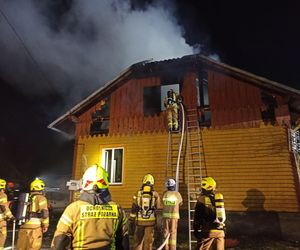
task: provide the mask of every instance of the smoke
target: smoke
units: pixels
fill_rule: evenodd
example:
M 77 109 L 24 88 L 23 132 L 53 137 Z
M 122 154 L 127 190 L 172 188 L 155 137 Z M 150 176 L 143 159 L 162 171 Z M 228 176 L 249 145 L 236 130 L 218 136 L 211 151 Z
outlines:
M 6 0 L 0 2 L 0 18 L 0 76 L 28 95 L 39 96 L 44 96 L 50 93 L 57 93 L 61 95 L 72 105 L 108 81 L 115 77 L 118 73 L 134 63 L 147 59 L 162 60 L 194 53 L 194 49 L 186 43 L 183 37 L 184 30 L 177 24 L 172 12 L 173 6 L 171 1 L 164 2 L 164 5 L 154 4 L 149 5 L 142 9 L 132 9 L 129 0 L 110 0 L 68 1 L 68 7 L 53 8 L 53 0 L 44 1 L 26 0 L 28 1 Z

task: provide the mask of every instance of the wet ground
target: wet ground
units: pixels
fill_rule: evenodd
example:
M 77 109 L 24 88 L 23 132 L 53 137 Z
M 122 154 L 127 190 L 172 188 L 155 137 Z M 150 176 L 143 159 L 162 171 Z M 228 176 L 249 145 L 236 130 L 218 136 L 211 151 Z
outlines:
M 226 239 L 226 249 L 233 250 L 300 250 L 300 241 L 286 241 L 275 239 L 268 239 L 263 237 L 263 234 L 261 237 L 255 238 L 241 237 L 233 239 Z M 50 249 L 52 239 L 60 214 L 56 214 L 51 217 L 51 221 L 50 226 L 48 232 L 44 236 L 43 241 L 43 245 L 42 249 Z M 188 238 L 186 229 L 179 228 L 178 237 L 178 241 L 177 250 L 184 250 L 188 249 Z M 12 242 L 12 226 L 10 223 L 8 226 L 8 234 L 5 247 L 11 246 Z M 156 249 L 161 242 L 160 238 L 162 234 L 157 230 L 155 235 L 156 237 L 154 249 Z M 16 241 L 17 239 L 17 231 L 16 233 Z

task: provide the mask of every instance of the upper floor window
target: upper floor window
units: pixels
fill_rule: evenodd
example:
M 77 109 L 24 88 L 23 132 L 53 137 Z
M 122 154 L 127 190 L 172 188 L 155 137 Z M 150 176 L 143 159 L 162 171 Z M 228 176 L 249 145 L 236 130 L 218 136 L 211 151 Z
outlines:
M 102 165 L 106 170 L 108 172 L 109 178 L 109 183 L 112 184 L 120 184 L 122 183 L 123 169 L 123 158 L 124 148 L 104 148 L 102 151 Z
M 145 86 L 143 95 L 144 107 L 144 115 L 146 116 L 157 115 L 160 113 L 161 109 L 161 102 L 160 104 L 161 96 L 161 91 L 160 86 L 154 86 L 152 87 L 146 87 Z
M 200 106 L 201 114 L 200 121 L 200 125 L 209 126 L 211 122 L 211 113 L 209 101 L 208 82 L 208 75 L 206 71 L 200 71 L 197 80 L 197 85 L 196 83 L 197 89 L 197 101 L 199 108 Z
M 92 121 L 90 127 L 90 133 L 91 135 L 102 134 L 108 134 L 109 130 L 109 123 L 110 111 L 109 113 L 110 100 L 109 98 L 105 98 L 100 101 L 100 106 L 91 116 Z
M 276 107 L 277 109 L 277 102 L 276 97 L 271 94 L 264 92 L 262 92 L 261 95 L 263 106 L 261 109 L 262 120 L 265 122 L 270 122 L 273 124 L 274 124 L 276 120 L 275 111 Z

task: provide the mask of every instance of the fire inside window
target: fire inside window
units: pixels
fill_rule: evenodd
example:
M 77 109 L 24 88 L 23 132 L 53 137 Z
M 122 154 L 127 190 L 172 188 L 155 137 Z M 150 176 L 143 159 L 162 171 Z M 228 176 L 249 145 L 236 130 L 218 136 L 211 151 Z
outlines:
M 122 148 L 106 148 L 102 150 L 102 165 L 106 170 L 108 172 L 109 178 L 109 183 L 112 184 L 121 184 L 122 182 L 123 168 L 123 155 L 124 149 Z

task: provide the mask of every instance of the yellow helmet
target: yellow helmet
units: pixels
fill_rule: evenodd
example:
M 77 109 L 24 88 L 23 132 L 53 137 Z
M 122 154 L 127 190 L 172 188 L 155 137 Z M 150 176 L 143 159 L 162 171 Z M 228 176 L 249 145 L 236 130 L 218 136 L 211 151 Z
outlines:
M 0 179 L 0 189 L 5 189 L 6 187 L 6 181 L 4 179 Z
M 146 174 L 143 179 L 143 184 L 147 184 L 154 185 L 154 177 L 150 174 Z
M 201 182 L 201 188 L 206 190 L 208 191 L 215 190 L 216 186 L 216 184 L 215 180 L 211 177 L 205 177 L 207 178 L 203 178 Z
M 45 187 L 45 185 L 44 181 L 38 178 L 35 179 L 35 180 L 31 182 L 30 186 L 30 190 L 33 191 L 43 191 Z
M 91 166 L 84 172 L 82 179 L 82 189 L 85 190 L 93 190 L 93 189 L 95 185 L 100 189 L 107 189 L 109 185 L 108 176 L 108 174 L 105 169 L 96 164 Z

